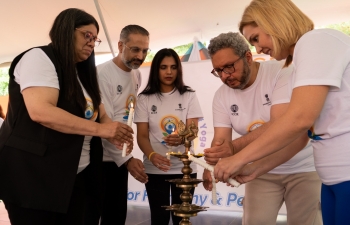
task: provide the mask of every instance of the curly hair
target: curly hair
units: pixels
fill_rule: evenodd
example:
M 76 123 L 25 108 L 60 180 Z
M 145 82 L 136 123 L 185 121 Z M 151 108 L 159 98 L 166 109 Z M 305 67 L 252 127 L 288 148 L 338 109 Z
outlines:
M 236 32 L 235 33 L 231 32 L 227 32 L 229 33 L 222 33 L 216 37 L 211 39 L 208 47 L 209 55 L 212 56 L 218 51 L 225 48 L 229 48 L 233 49 L 234 53 L 239 56 L 243 56 L 246 52 L 250 51 L 249 45 L 248 44 L 244 37 L 240 34 Z

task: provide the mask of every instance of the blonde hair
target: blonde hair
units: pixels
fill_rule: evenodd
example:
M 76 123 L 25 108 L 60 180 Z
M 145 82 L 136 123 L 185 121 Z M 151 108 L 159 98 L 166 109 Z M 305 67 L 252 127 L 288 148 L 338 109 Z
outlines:
M 311 19 L 304 14 L 291 0 L 254 0 L 246 7 L 239 25 L 239 29 L 242 34 L 244 26 L 251 25 L 261 28 L 265 33 L 271 36 L 272 41 L 275 54 L 280 54 L 282 50 L 286 50 L 295 45 L 302 35 L 309 31 L 314 29 L 314 25 Z M 287 57 L 284 67 L 286 67 L 290 65 L 293 59 L 292 54 Z

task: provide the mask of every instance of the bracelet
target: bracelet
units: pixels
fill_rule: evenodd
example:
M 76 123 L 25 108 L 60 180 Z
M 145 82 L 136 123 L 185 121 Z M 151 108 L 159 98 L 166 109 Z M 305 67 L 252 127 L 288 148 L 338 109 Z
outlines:
M 131 159 L 133 159 L 133 156 L 132 156 L 123 164 L 126 166 L 126 168 Z
M 152 151 L 154 152 L 150 153 L 148 157 L 149 161 L 151 161 L 151 156 L 157 152 Z

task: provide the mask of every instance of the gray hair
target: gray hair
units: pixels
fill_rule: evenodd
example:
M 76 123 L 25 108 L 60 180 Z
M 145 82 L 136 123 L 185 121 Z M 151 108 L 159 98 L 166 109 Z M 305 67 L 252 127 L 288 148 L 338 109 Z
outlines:
M 225 48 L 229 48 L 233 49 L 234 53 L 239 56 L 243 56 L 246 52 L 250 51 L 249 45 L 243 36 L 236 32 L 235 33 L 231 32 L 227 32 L 229 33 L 222 33 L 216 37 L 211 39 L 208 48 L 209 54 L 211 58 L 217 51 L 218 51 Z
M 149 37 L 149 32 L 144 28 L 138 25 L 127 25 L 121 30 L 120 37 L 120 41 L 124 42 L 128 42 L 129 40 L 129 35 L 132 34 L 139 34 L 144 35 Z

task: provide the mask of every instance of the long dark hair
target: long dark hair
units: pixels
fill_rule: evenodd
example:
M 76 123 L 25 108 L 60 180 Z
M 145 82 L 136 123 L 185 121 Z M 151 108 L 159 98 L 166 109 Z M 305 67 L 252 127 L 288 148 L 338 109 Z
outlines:
M 56 18 L 49 33 L 54 50 L 58 57 L 63 72 L 62 83 L 64 87 L 63 92 L 65 97 L 70 100 L 74 104 L 78 104 L 85 112 L 86 104 L 86 98 L 81 94 L 82 90 L 77 78 L 76 73 L 77 73 L 82 84 L 92 100 L 94 108 L 97 109 L 101 102 L 101 98 L 97 78 L 95 63 L 94 50 L 87 60 L 75 64 L 75 38 L 74 33 L 76 28 L 87 25 L 93 24 L 97 29 L 97 34 L 99 31 L 99 25 L 95 18 L 91 15 L 82 10 L 74 8 L 70 8 L 61 12 Z
M 187 91 L 194 92 L 190 87 L 185 85 L 183 81 L 183 75 L 181 62 L 179 57 L 176 52 L 172 49 L 165 48 L 160 50 L 159 50 L 154 57 L 151 65 L 149 77 L 147 85 L 143 91 L 140 94 L 148 95 L 155 94 L 159 97 L 161 97 L 162 96 L 160 88 L 159 70 L 162 60 L 166 57 L 173 57 L 176 63 L 177 69 L 177 76 L 174 82 L 175 90 L 178 90 L 181 95 Z

